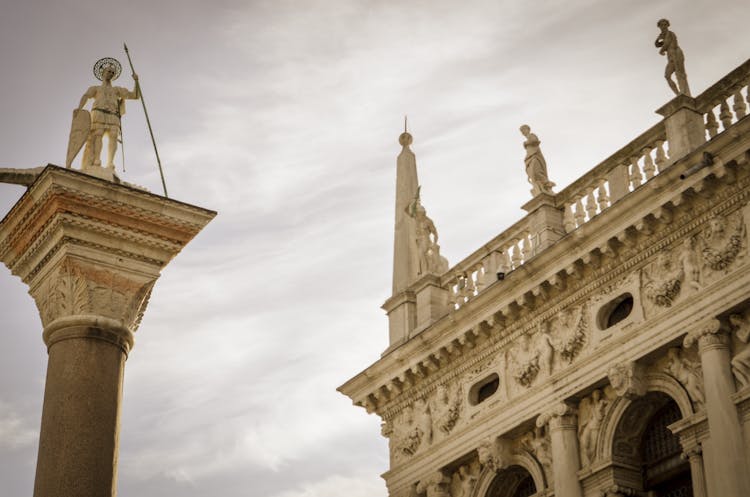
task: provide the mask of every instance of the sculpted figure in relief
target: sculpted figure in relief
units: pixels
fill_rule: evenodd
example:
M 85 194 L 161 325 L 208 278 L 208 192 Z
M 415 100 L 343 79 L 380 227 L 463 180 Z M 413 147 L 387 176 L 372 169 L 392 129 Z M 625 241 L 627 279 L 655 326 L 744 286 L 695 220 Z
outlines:
M 590 397 L 582 399 L 579 408 L 581 415 L 578 432 L 579 436 L 582 460 L 582 466 L 588 466 L 594 461 L 596 448 L 596 443 L 598 434 L 603 422 L 609 402 L 603 395 L 601 390 L 594 390 Z
M 416 195 L 414 199 L 408 207 L 406 211 L 409 216 L 415 219 L 416 223 L 416 241 L 420 266 L 419 274 L 443 274 L 449 267 L 447 259 L 439 254 L 440 248 L 438 244 L 438 233 L 433 221 L 426 213 L 426 209 L 421 205 L 420 194 L 421 187 L 418 187 Z
M 702 237 L 703 244 L 702 253 L 704 265 L 714 271 L 722 271 L 729 267 L 735 260 L 739 258 L 744 244 L 745 239 L 744 224 L 739 216 L 736 215 L 726 219 L 717 215 L 710 220 L 708 228 L 703 232 Z
M 692 236 L 684 240 L 678 256 L 679 264 L 681 265 L 684 276 L 685 282 L 692 290 L 696 290 L 700 289 L 700 266 L 697 255 L 695 251 L 695 240 Z
M 746 345 L 743 348 L 735 353 L 731 361 L 731 368 L 734 376 L 738 384 L 739 388 L 743 388 L 750 384 L 750 348 Z M 729 316 L 729 322 L 737 338 L 742 344 L 747 344 L 750 339 L 750 310 L 742 314 L 733 314 Z
M 549 482 L 553 480 L 552 469 L 551 446 L 550 440 L 546 432 L 545 426 L 538 426 L 533 430 L 528 432 L 522 437 L 520 442 L 522 447 L 535 456 L 544 469 Z
M 467 464 L 460 467 L 458 471 L 459 485 L 457 494 L 453 497 L 470 497 L 472 491 L 477 480 L 477 477 L 472 470 L 471 466 Z
M 703 406 L 705 399 L 699 364 L 688 359 L 681 350 L 680 348 L 675 347 L 668 350 L 666 372 L 670 374 L 681 383 L 694 403 Z
M 535 197 L 541 193 L 553 195 L 552 188 L 556 185 L 549 180 L 547 170 L 546 162 L 540 148 L 540 141 L 536 135 L 530 131 L 530 127 L 524 124 L 520 128 L 521 133 L 526 139 L 523 144 L 526 150 L 525 163 L 525 167 L 529 183 L 532 185 L 531 194 Z
M 430 403 L 430 411 L 433 424 L 433 437 L 439 434 L 448 435 L 455 426 L 460 416 L 460 411 L 461 405 L 460 401 L 461 397 L 459 388 L 452 384 L 446 385 L 439 385 L 435 396 Z
M 659 55 L 667 55 L 667 63 L 665 71 L 665 77 L 672 91 L 677 95 L 681 94 L 690 95 L 684 63 L 684 55 L 678 44 L 676 35 L 668 29 L 671 23 L 666 19 L 660 19 L 657 23 L 660 33 L 655 42 L 655 46 L 659 49 Z M 677 83 L 672 78 L 673 73 L 676 77 Z

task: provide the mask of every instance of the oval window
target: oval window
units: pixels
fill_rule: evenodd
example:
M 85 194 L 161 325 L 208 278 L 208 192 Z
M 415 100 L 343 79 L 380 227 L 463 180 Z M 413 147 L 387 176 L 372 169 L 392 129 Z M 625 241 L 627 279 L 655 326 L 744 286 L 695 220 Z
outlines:
M 496 393 L 499 387 L 499 378 L 498 374 L 494 373 L 476 383 L 470 388 L 469 395 L 469 403 L 472 405 L 477 405 Z
M 631 313 L 633 309 L 634 301 L 633 296 L 629 293 L 625 293 L 612 300 L 601 308 L 598 314 L 597 320 L 600 329 L 604 330 L 616 325 L 626 319 Z

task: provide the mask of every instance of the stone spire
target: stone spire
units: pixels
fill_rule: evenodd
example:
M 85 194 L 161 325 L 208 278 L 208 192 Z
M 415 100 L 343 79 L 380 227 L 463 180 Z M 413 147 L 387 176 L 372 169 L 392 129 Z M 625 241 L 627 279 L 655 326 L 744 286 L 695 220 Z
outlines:
M 393 291 L 394 295 L 404 290 L 416 280 L 419 270 L 419 264 L 416 240 L 416 221 L 408 212 L 409 207 L 413 202 L 418 193 L 418 181 L 415 155 L 409 147 L 413 140 L 412 136 L 406 131 L 406 120 L 405 122 L 405 131 L 398 137 L 402 150 L 397 159 L 394 245 L 393 268 Z

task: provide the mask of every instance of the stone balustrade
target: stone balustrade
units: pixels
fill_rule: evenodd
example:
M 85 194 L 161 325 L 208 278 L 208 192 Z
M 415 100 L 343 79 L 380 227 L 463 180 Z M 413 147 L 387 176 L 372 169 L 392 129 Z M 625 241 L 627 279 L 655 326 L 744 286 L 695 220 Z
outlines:
M 747 115 L 750 101 L 750 87 L 750 60 L 748 60 L 709 88 L 696 98 L 696 107 L 704 116 L 707 140 L 711 139 Z

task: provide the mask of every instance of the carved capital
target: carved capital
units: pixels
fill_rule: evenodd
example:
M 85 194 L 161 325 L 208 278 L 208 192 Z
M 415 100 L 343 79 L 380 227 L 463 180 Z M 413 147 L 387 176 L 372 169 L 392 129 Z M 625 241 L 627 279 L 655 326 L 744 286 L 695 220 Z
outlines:
M 536 421 L 536 426 L 539 427 L 549 424 L 550 430 L 566 429 L 575 430 L 577 429 L 577 411 L 575 408 L 564 402 L 558 402 L 551 409 L 539 415 Z
M 74 317 L 88 316 L 102 318 L 107 322 L 131 331 L 136 330 L 145 311 L 155 279 L 124 268 L 109 267 L 76 258 L 66 257 L 39 278 L 31 288 L 30 293 L 36 302 L 45 330 L 45 339 L 49 339 L 52 334 L 48 329 L 60 327 L 54 323 L 60 320 L 69 320 Z M 47 346 L 52 344 L 47 340 Z
M 684 338 L 684 345 L 687 349 L 690 347 L 697 342 L 701 353 L 714 349 L 725 349 L 729 347 L 729 337 L 726 331 L 722 329 L 719 319 L 712 318 L 701 323 Z
M 634 496 L 639 495 L 639 492 L 631 488 L 615 484 L 600 491 L 601 497 L 630 497 Z
M 611 367 L 608 372 L 608 377 L 611 385 L 618 396 L 633 399 L 642 396 L 646 393 L 645 376 L 645 370 L 643 366 L 635 362 L 624 362 Z

